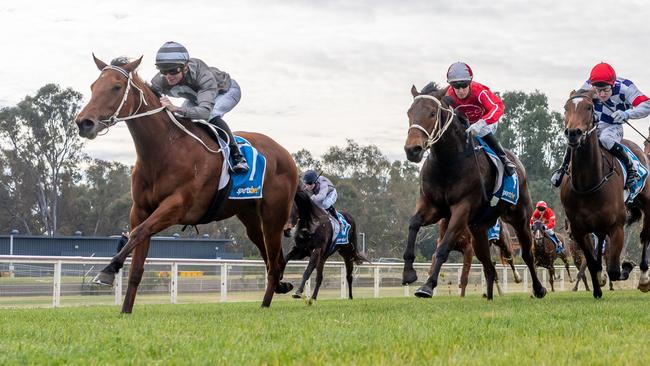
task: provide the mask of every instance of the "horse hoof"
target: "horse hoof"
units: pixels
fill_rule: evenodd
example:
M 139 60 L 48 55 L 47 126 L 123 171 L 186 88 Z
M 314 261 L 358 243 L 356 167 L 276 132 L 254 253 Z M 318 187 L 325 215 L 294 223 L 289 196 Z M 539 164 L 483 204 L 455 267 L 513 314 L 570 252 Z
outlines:
M 403 278 L 402 285 L 407 285 L 413 283 L 418 280 L 417 279 L 417 274 L 415 270 L 414 269 L 410 269 L 408 270 L 404 270 L 403 273 Z
M 594 289 L 593 293 L 593 297 L 596 299 L 598 299 L 602 298 L 602 291 L 599 289 Z
M 649 283 L 643 284 L 639 283 L 638 285 L 638 289 L 642 292 L 645 293 L 650 291 L 650 281 Z
M 292 298 L 296 299 L 300 299 L 302 296 L 302 294 L 297 292 L 293 294 L 292 297 Z
M 545 297 L 545 296 L 547 293 L 547 291 L 545 287 L 540 287 L 542 288 L 538 291 L 535 291 L 534 294 L 535 297 L 540 299 Z
M 523 282 L 522 281 L 522 280 L 520 276 L 521 275 L 515 274 L 514 278 L 514 282 L 518 284 Z
M 425 286 L 421 286 L 414 294 L 415 296 L 421 298 L 431 298 L 433 294 L 433 290 Z
M 287 282 L 279 282 L 275 289 L 275 293 L 281 294 L 285 294 L 291 291 L 294 287 L 291 283 Z
M 112 287 L 114 282 L 115 274 L 102 271 L 100 271 L 91 281 L 91 283 L 102 286 L 110 286 Z
M 621 266 L 623 270 L 629 273 L 631 272 L 636 265 L 635 262 L 631 261 L 624 261 Z

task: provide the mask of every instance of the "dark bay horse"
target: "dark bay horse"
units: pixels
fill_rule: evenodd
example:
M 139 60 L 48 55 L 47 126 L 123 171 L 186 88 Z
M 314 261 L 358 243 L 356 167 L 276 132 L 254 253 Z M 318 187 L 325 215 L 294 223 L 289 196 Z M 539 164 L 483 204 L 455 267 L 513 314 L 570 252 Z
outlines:
M 534 253 L 536 266 L 539 266 L 547 269 L 549 273 L 549 283 L 553 292 L 554 292 L 554 281 L 556 278 L 554 265 L 556 258 L 560 258 L 564 263 L 570 282 L 574 281 L 572 280 L 566 253 L 565 251 L 557 254 L 555 245 L 545 231 L 545 227 L 541 220 L 535 220 L 532 226 L 533 237 L 534 241 Z M 564 241 L 560 234 L 556 234 L 560 240 Z
M 317 300 L 319 289 L 322 284 L 324 265 L 328 257 L 336 252 L 340 254 L 344 261 L 346 270 L 346 278 L 348 286 L 348 298 L 353 300 L 352 288 L 354 263 L 360 264 L 364 261 L 370 262 L 365 256 L 358 251 L 356 230 L 356 222 L 348 212 L 340 211 L 351 226 L 349 233 L 349 243 L 335 246 L 335 250 L 331 250 L 333 241 L 333 230 L 328 213 L 313 203 L 307 193 L 301 190 L 296 194 L 296 204 L 292 210 L 290 226 L 297 225 L 294 235 L 295 244 L 289 251 L 285 257 L 285 262 L 292 260 L 299 260 L 309 256 L 309 263 L 303 274 L 301 284 L 292 297 L 301 298 L 306 283 L 315 268 L 317 271 L 316 284 L 309 303 L 313 300 Z
M 602 273 L 602 257 L 594 254 L 590 247 L 589 233 L 594 233 L 598 239 L 596 254 L 602 252 L 604 240 L 608 237 L 609 254 L 607 258 L 607 274 L 611 281 L 626 280 L 633 267 L 629 262 L 623 263 L 621 272 L 621 254 L 624 243 L 624 228 L 628 211 L 630 215 L 629 224 L 643 217 L 643 223 L 640 237 L 643 247 L 640 267 L 642 272 L 639 282 L 639 288 L 644 292 L 650 290 L 650 284 L 646 254 L 650 236 L 650 185 L 646 185 L 631 204 L 624 205 L 624 182 L 622 167 L 611 154 L 600 146 L 596 131 L 597 123 L 594 113 L 593 92 L 589 90 L 572 91 L 565 105 L 565 134 L 571 153 L 570 173 L 565 176 L 561 184 L 561 198 L 573 236 L 584 254 L 592 280 L 594 298 L 602 297 L 601 286 L 605 285 L 606 280 Z M 644 166 L 648 166 L 647 158 L 636 144 L 626 139 L 620 142 L 630 148 Z
M 446 90 L 434 90 L 430 93 L 421 93 L 413 86 L 411 90 L 414 100 L 408 111 L 409 125 L 408 134 L 404 148 L 409 161 L 420 162 L 428 149 L 429 154 L 420 172 L 420 195 L 417 201 L 415 213 L 410 220 L 408 238 L 404 256 L 403 285 L 417 281 L 417 274 L 413 267 L 415 255 L 415 240 L 420 227 L 435 223 L 442 219 L 448 219 L 448 228 L 435 253 L 435 266 L 425 284 L 416 291 L 416 296 L 431 297 L 442 265 L 447 260 L 451 247 L 468 228 L 473 238 L 472 243 L 475 254 L 483 266 L 487 287 L 487 299 L 493 299 L 493 285 L 496 278 L 496 271 L 491 259 L 487 231 L 500 217 L 514 228 L 522 249 L 522 256 L 531 274 L 534 295 L 539 298 L 544 297 L 547 291 L 540 282 L 535 271 L 532 252 L 532 239 L 527 220 L 532 215 L 532 205 L 523 166 L 512 153 L 508 152 L 510 160 L 516 162 L 519 180 L 520 196 L 517 205 L 507 204 L 501 201 L 491 209 L 487 192 L 492 193 L 496 175 L 496 171 L 483 153 L 475 154 L 473 139 L 468 139 L 465 130 L 468 124 L 457 115 L 444 98 Z
M 130 213 L 131 234 L 127 244 L 95 278 L 96 283 L 112 285 L 115 275 L 122 267 L 127 256 L 133 251 L 133 255 L 126 294 L 122 309 L 122 313 L 131 313 L 143 273 L 151 236 L 175 224 L 190 225 L 220 220 L 236 215 L 246 227 L 248 237 L 258 248 L 267 266 L 268 282 L 262 303 L 263 308 L 270 306 L 274 292 L 285 293 L 292 289 L 291 284 L 280 282 L 285 265 L 281 244 L 283 226 L 288 219 L 292 203 L 297 190 L 298 177 L 296 165 L 288 151 L 265 135 L 253 133 L 237 133 L 252 143 L 267 159 L 263 198 L 254 200 L 226 200 L 212 217 L 204 217 L 216 193 L 223 162 L 222 154 L 216 152 L 219 147 L 203 129 L 186 119 L 174 122 L 170 114 L 162 108 L 158 96 L 134 73 L 142 58 L 132 62 L 109 65 L 93 56 L 95 63 L 101 72 L 99 78 L 91 85 L 92 97 L 76 118 L 80 136 L 92 139 L 119 121 L 125 121 L 135 144 L 137 159 L 132 174 L 132 193 L 133 203 Z
M 451 245 L 450 251 L 456 251 L 462 253 L 463 257 L 463 265 L 459 282 L 460 296 L 464 297 L 466 292 L 466 288 L 468 284 L 469 274 L 474 254 L 471 232 L 468 230 L 461 234 L 457 241 Z M 513 273 L 515 283 L 521 283 L 521 278 L 514 265 L 511 239 L 505 226 L 502 226 L 501 234 L 499 240 L 489 240 L 490 244 L 498 248 L 500 260 L 503 265 L 507 263 L 510 267 Z M 437 243 L 439 246 L 443 239 L 448 226 L 446 218 L 440 221 L 440 228 Z M 434 253 L 429 271 L 430 276 L 433 272 L 436 261 L 436 255 Z M 496 277 L 495 281 L 499 294 L 502 294 Z

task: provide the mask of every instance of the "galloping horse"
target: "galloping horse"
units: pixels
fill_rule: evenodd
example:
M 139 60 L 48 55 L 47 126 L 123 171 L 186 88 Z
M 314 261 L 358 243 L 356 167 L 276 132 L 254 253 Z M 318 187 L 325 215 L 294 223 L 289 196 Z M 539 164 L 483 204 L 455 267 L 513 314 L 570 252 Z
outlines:
M 596 130 L 597 121 L 594 114 L 593 92 L 588 90 L 572 91 L 565 105 L 565 135 L 571 151 L 571 159 L 570 174 L 564 177 L 561 186 L 561 199 L 574 237 L 585 256 L 592 280 L 594 298 L 602 298 L 602 289 L 606 280 L 602 273 L 602 257 L 594 254 L 594 250 L 589 248 L 590 244 L 589 234 L 594 233 L 598 239 L 596 253 L 602 253 L 603 245 L 606 236 L 610 239 L 608 243 L 607 273 L 611 281 L 626 280 L 634 266 L 626 261 L 621 268 L 620 258 L 624 243 L 624 228 L 628 209 L 630 214 L 629 224 L 643 216 L 643 226 L 640 236 L 643 245 L 642 258 L 640 266 L 642 272 L 639 282 L 639 287 L 643 292 L 650 289 L 646 251 L 650 238 L 650 188 L 648 183 L 627 208 L 624 202 L 624 185 L 623 170 L 614 157 L 600 146 Z M 622 144 L 630 148 L 644 166 L 648 166 L 646 157 L 637 145 L 627 140 L 622 140 Z
M 473 239 L 472 244 L 476 255 L 483 266 L 487 287 L 487 299 L 493 299 L 493 286 L 496 276 L 496 270 L 491 260 L 487 232 L 499 216 L 514 227 L 522 249 L 522 256 L 531 274 L 534 295 L 539 298 L 544 297 L 547 291 L 540 282 L 535 271 L 531 249 L 532 241 L 527 219 L 532 215 L 532 206 L 523 166 L 513 154 L 508 152 L 510 160 L 516 162 L 520 195 L 517 205 L 506 204 L 502 201 L 490 209 L 490 199 L 486 193 L 493 191 L 496 173 L 484 154 L 475 154 L 473 139 L 468 139 L 465 132 L 468 123 L 457 115 L 444 98 L 446 89 L 420 94 L 414 85 L 411 90 L 414 100 L 408 112 L 409 124 L 408 134 L 404 148 L 409 161 L 420 162 L 426 150 L 430 151 L 420 173 L 421 185 L 415 213 L 410 220 L 408 238 L 404 256 L 403 285 L 417 281 L 417 274 L 413 267 L 415 255 L 415 239 L 421 226 L 433 224 L 444 218 L 448 220 L 448 227 L 435 255 L 436 259 L 434 268 L 425 284 L 416 291 L 416 296 L 431 297 L 434 289 L 437 285 L 438 277 L 442 264 L 447 260 L 451 247 L 469 227 Z
M 474 251 L 472 247 L 472 238 L 470 230 L 466 230 L 458 239 L 456 242 L 451 245 L 450 251 L 457 251 L 463 254 L 463 264 L 461 272 L 459 287 L 461 297 L 465 296 L 472 260 L 474 255 Z M 514 265 L 512 253 L 511 240 L 507 230 L 503 225 L 501 234 L 498 240 L 490 240 L 490 244 L 499 248 L 500 263 L 509 265 L 513 273 L 515 283 L 521 283 L 521 278 Z M 439 246 L 443 239 L 447 228 L 447 220 L 443 218 L 440 222 L 440 228 L 437 242 Z M 429 271 L 430 276 L 433 272 L 436 261 L 436 255 L 434 253 Z M 497 290 L 501 293 L 498 283 L 498 276 L 494 283 L 497 283 Z
M 295 245 L 289 251 L 285 257 L 285 262 L 310 257 L 308 265 L 303 274 L 301 284 L 292 297 L 301 298 L 306 283 L 315 267 L 317 271 L 316 284 L 310 302 L 317 299 L 319 289 L 322 284 L 324 265 L 328 257 L 336 252 L 340 254 L 345 264 L 349 299 L 353 299 L 352 288 L 354 263 L 360 264 L 364 261 L 371 262 L 364 255 L 358 252 L 356 229 L 356 224 L 352 216 L 346 212 L 341 212 L 350 225 L 349 238 L 349 243 L 334 246 L 336 250 L 332 250 L 333 238 L 333 230 L 328 213 L 313 203 L 308 195 L 303 191 L 299 191 L 296 196 L 296 204 L 291 214 L 291 222 L 285 228 L 297 225 L 294 236 Z
M 288 219 L 298 182 L 297 168 L 290 154 L 269 137 L 254 133 L 238 133 L 256 147 L 267 159 L 263 198 L 254 200 L 227 200 L 209 217 L 205 216 L 216 194 L 222 170 L 223 156 L 215 150 L 220 148 L 203 129 L 186 119 L 177 120 L 160 105 L 159 97 L 134 73 L 142 58 L 132 62 L 109 65 L 93 56 L 95 63 L 101 72 L 99 78 L 91 85 L 92 97 L 76 118 L 80 136 L 93 139 L 101 132 L 120 121 L 125 121 L 135 144 L 137 159 L 132 174 L 132 192 L 133 204 L 130 212 L 131 234 L 127 244 L 96 277 L 94 282 L 112 286 L 115 275 L 122 267 L 127 256 L 134 250 L 126 294 L 122 309 L 122 313 L 131 313 L 149 249 L 151 236 L 175 224 L 191 225 L 225 219 L 235 214 L 246 227 L 248 237 L 258 248 L 267 266 L 268 280 L 262 304 L 263 308 L 270 306 L 274 292 L 285 293 L 292 289 L 291 284 L 280 282 L 285 265 L 281 244 L 283 226 Z
M 549 282 L 551 286 L 551 289 L 554 293 L 555 268 L 554 264 L 556 259 L 558 257 L 563 261 L 570 280 L 572 283 L 572 279 L 566 254 L 564 251 L 559 254 L 557 254 L 555 245 L 549 236 L 546 234 L 544 225 L 541 220 L 535 220 L 532 226 L 532 229 L 534 241 L 534 253 L 536 266 L 539 266 L 547 269 L 549 273 Z

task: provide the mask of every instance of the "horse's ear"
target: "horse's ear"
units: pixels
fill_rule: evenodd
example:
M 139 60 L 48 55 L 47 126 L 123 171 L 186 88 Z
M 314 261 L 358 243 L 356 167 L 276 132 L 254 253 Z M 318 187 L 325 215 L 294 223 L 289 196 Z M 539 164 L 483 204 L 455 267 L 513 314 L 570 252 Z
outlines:
M 573 97 L 577 92 L 576 90 L 572 90 L 570 93 L 569 98 Z
M 413 97 L 418 97 L 416 96 L 420 95 L 416 87 L 414 86 L 416 85 L 412 85 L 411 91 L 411 95 L 412 93 Z
M 93 52 L 92 56 L 95 63 L 99 70 L 102 71 L 107 65 L 106 63 L 98 59 Z
M 447 108 L 452 105 L 453 105 L 453 98 L 450 96 L 446 95 L 442 97 L 441 101 L 444 107 Z
M 128 72 L 132 72 L 137 69 L 137 68 L 140 64 L 142 60 L 143 56 L 142 56 L 136 60 L 126 64 L 127 65 L 122 66 L 122 68 Z

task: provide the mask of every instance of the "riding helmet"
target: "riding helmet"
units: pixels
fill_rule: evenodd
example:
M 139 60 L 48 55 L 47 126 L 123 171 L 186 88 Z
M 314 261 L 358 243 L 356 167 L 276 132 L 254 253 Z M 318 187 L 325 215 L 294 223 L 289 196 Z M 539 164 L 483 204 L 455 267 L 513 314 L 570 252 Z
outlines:
M 303 175 L 303 182 L 306 184 L 311 184 L 315 183 L 318 177 L 317 173 L 313 170 L 307 170 Z
M 471 81 L 473 78 L 473 73 L 470 67 L 466 63 L 462 62 L 456 62 L 451 65 L 448 70 L 447 75 L 447 80 L 449 83 L 459 81 Z
M 616 75 L 615 71 L 612 66 L 606 63 L 602 62 L 592 68 L 590 75 L 589 82 L 591 85 L 597 84 L 614 85 L 616 79 Z
M 155 64 L 157 68 L 162 70 L 175 68 L 181 65 L 185 65 L 189 60 L 189 54 L 186 48 L 182 45 L 176 42 L 170 41 L 162 45 L 158 51 L 156 55 L 156 60 Z

